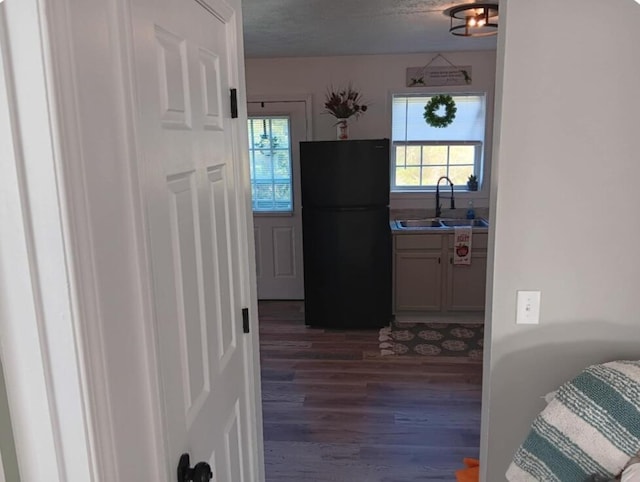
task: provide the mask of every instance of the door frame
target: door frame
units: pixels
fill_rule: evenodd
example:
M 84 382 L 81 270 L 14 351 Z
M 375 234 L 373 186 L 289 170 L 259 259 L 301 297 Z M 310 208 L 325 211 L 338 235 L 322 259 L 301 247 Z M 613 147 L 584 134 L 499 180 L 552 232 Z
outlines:
M 139 153 L 135 134 L 136 100 L 132 69 L 131 0 L 84 0 L 81 5 L 71 0 L 20 0 L 0 3 L 5 70 L 11 82 L 7 89 L 0 77 L 0 97 L 6 93 L 11 102 L 0 108 L 0 145 L 9 147 L 8 161 L 0 164 L 0 187 L 11 211 L 1 212 L 3 225 L 21 229 L 3 229 L 0 241 L 0 299 L 12 300 L 1 305 L 0 339 L 21 479 L 59 481 L 166 480 L 164 467 L 174 456 L 166 454 L 154 329 L 143 204 L 137 190 Z M 239 59 L 230 84 L 238 90 L 238 119 L 234 122 L 233 148 L 241 184 L 236 200 L 239 212 L 238 232 L 249 244 L 241 269 L 241 300 L 249 309 L 255 328 L 240 341 L 247 344 L 247 365 L 253 369 L 254 380 L 247 380 L 250 406 L 257 418 L 251 425 L 251 445 L 258 448 L 256 455 L 247 454 L 258 481 L 264 480 L 261 403 L 258 348 L 257 305 L 250 196 L 244 70 L 240 0 L 227 0 L 237 9 L 235 14 L 224 0 L 192 0 L 230 14 L 230 57 Z
M 38 480 L 65 481 L 79 474 L 94 481 L 94 452 L 88 436 L 90 416 L 84 404 L 85 374 L 76 358 L 83 356 L 77 343 L 78 313 L 72 294 L 76 285 L 69 267 L 66 241 L 67 219 L 64 215 L 59 178 L 60 146 L 56 135 L 58 126 L 53 118 L 51 71 L 49 64 L 47 30 L 44 25 L 42 8 L 37 0 L 0 3 L 0 39 L 2 63 L 0 68 L 0 144 L 2 151 L 0 166 L 0 196 L 4 210 L 0 214 L 0 288 L 1 292 L 0 343 L 18 466 L 22 480 Z M 76 452 L 72 460 L 70 451 Z
M 313 141 L 313 119 L 312 112 L 313 98 L 312 94 L 267 94 L 263 95 L 257 94 L 251 94 L 247 96 L 247 103 L 258 103 L 263 102 L 268 103 L 305 102 L 305 108 L 306 130 L 306 136 L 308 141 Z
M 248 104 L 303 104 L 305 125 L 304 128 L 304 141 L 310 141 L 312 133 L 312 94 L 304 95 L 253 95 L 248 97 L 247 104 L 247 110 L 250 111 Z M 294 162 L 294 157 L 291 158 L 293 198 L 294 216 L 297 210 L 300 217 L 300 232 L 298 233 L 300 237 L 300 255 L 302 255 L 302 212 L 300 166 L 299 149 L 298 150 L 298 163 Z M 276 219 L 289 216 L 287 215 L 268 213 L 252 213 L 255 228 L 255 218 L 271 218 Z M 264 115 L 270 116 L 275 115 L 291 115 L 293 109 L 278 109 L 278 113 L 269 113 Z M 257 258 L 262 263 L 264 262 L 262 245 L 256 245 L 255 248 L 258 254 Z M 247 114 L 253 117 L 257 114 Z M 298 192 L 296 192 L 296 183 L 298 186 Z M 302 267 L 302 260 L 300 260 L 301 265 Z M 303 280 L 299 281 L 304 284 Z

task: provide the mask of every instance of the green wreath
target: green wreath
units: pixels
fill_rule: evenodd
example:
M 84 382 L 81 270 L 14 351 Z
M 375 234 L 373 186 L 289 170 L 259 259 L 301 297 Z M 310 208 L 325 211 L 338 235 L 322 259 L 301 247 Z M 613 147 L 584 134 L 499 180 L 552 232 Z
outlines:
M 450 95 L 441 95 L 443 94 L 434 96 L 427 104 L 426 103 L 424 117 L 426 123 L 433 127 L 442 128 L 451 124 L 455 118 L 455 116 L 457 109 L 455 102 Z M 435 113 L 443 106 L 445 109 L 445 115 L 440 116 Z

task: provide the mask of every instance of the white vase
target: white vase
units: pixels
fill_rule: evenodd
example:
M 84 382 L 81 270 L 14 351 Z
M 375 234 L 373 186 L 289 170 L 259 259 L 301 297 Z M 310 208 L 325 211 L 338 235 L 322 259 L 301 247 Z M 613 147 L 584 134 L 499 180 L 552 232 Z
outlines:
M 337 139 L 340 140 L 347 140 L 348 138 L 348 123 L 347 119 L 339 119 L 337 125 Z

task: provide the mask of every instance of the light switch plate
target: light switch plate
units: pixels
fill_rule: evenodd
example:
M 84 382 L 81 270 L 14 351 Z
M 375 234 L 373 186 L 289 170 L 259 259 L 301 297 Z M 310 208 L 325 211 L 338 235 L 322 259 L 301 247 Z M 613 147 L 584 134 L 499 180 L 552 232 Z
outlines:
M 541 291 L 517 291 L 517 311 L 516 324 L 539 324 Z

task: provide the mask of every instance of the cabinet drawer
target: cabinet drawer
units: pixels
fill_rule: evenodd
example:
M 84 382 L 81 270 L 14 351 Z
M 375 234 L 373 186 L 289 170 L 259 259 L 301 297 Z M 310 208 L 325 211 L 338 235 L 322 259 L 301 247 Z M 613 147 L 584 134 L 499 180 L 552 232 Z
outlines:
M 473 233 L 472 236 L 471 246 L 473 252 L 473 249 L 487 249 L 488 245 L 488 233 Z M 454 239 L 454 235 L 448 235 L 447 246 L 451 250 L 453 247 Z
M 395 238 L 395 246 L 397 250 L 427 249 L 441 249 L 442 241 L 441 242 L 442 236 L 437 234 L 435 235 L 397 235 Z

